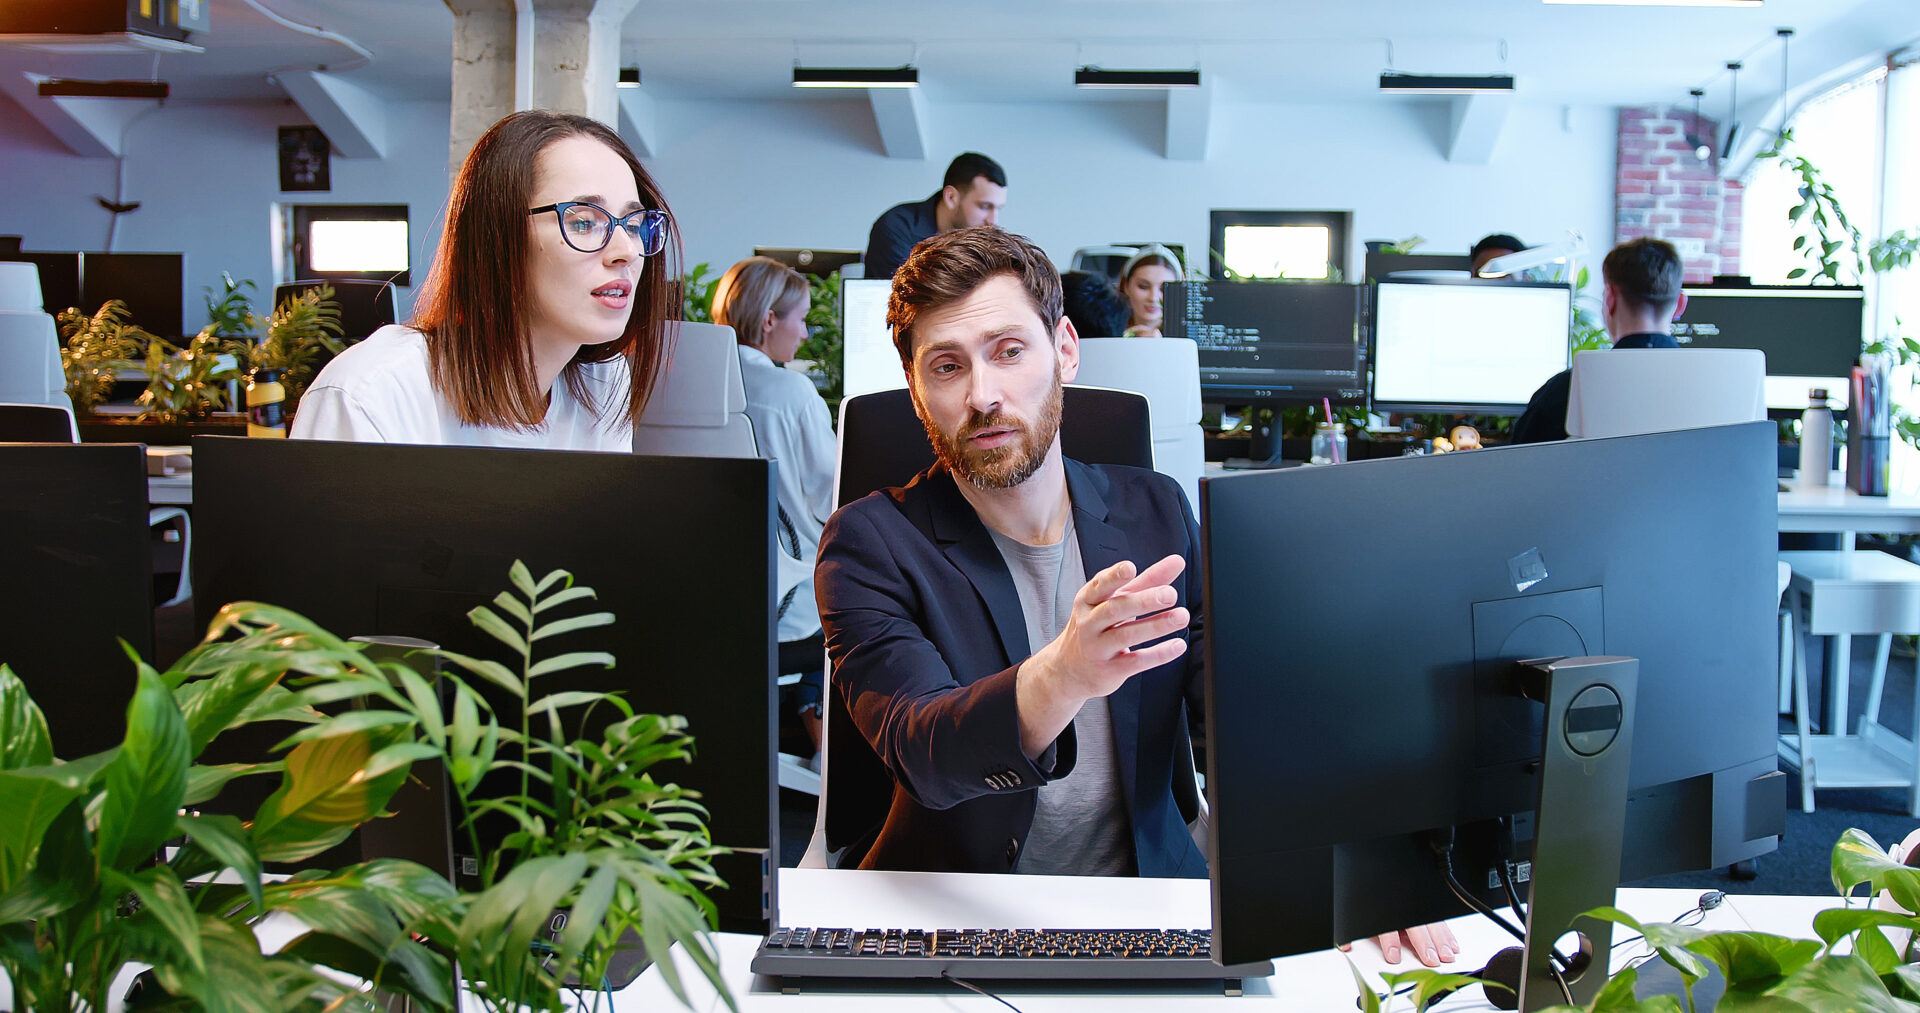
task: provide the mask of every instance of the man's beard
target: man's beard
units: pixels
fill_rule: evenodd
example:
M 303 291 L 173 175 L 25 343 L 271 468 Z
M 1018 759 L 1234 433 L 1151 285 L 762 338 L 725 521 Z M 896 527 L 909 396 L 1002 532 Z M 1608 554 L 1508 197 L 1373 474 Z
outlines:
M 951 472 L 981 489 L 1011 489 L 1030 478 L 1043 464 L 1059 430 L 1063 396 L 1057 360 L 1050 392 L 1036 419 L 1029 422 L 1000 409 L 986 414 L 973 412 L 954 434 L 945 433 L 927 411 L 916 390 L 913 401 L 939 461 Z M 1001 446 L 986 448 L 968 446 L 972 437 L 983 430 L 1003 428 L 1011 430 L 1017 438 Z

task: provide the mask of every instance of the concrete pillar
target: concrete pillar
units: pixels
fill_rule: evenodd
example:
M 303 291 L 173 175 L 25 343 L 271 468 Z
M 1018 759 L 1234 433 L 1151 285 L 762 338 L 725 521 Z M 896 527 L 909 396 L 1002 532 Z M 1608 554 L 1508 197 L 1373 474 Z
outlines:
M 618 129 L 617 91 L 621 25 L 639 0 L 443 0 L 455 15 L 450 166 L 456 169 L 479 136 L 498 119 L 517 109 L 537 108 L 588 115 Z

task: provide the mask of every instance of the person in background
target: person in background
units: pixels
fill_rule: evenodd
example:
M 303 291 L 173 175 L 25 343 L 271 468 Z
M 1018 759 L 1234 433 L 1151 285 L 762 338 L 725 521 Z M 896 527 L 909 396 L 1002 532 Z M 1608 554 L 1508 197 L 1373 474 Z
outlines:
M 1687 300 L 1682 288 L 1684 269 L 1676 248 L 1666 241 L 1640 237 L 1615 247 L 1602 262 L 1603 289 L 1602 306 L 1604 323 L 1616 349 L 1676 348 L 1670 325 L 1684 311 Z M 1510 442 L 1515 444 L 1566 440 L 1566 421 L 1571 385 L 1571 369 L 1554 375 L 1537 390 L 1511 430 Z
M 300 402 L 290 435 L 308 439 L 630 452 L 632 427 L 664 365 L 663 322 L 678 309 L 675 261 L 648 269 L 648 260 L 671 247 L 671 218 L 661 191 L 615 132 L 586 116 L 526 110 L 501 119 L 478 140 L 453 180 L 441 242 L 408 324 L 382 328 L 329 362 Z
M 1062 275 L 1064 313 L 1082 338 L 1124 336 L 1131 314 L 1131 307 L 1112 281 L 1105 274 L 1083 271 L 1069 271 Z
M 917 244 L 928 237 L 962 228 L 996 224 L 1007 199 L 1007 177 L 999 163 L 978 152 L 964 152 L 949 164 L 941 190 L 925 200 L 896 205 L 881 215 L 873 224 L 863 262 L 866 279 L 889 279 Z
M 1120 287 L 1131 308 L 1130 321 L 1124 337 L 1160 337 L 1163 318 L 1163 291 L 1165 283 L 1181 280 L 1182 271 L 1179 259 L 1168 247 L 1157 244 L 1142 247 L 1124 266 L 1120 278 Z
M 1509 234 L 1492 234 L 1483 238 L 1473 246 L 1470 252 L 1471 263 L 1470 274 L 1477 278 L 1482 276 L 1481 271 L 1488 262 L 1496 258 L 1529 248 L 1522 241 Z
M 712 320 L 734 328 L 746 394 L 747 410 L 761 454 L 778 462 L 776 542 L 782 553 L 778 587 L 780 674 L 803 673 L 800 684 L 783 688 L 782 713 L 795 713 L 808 733 L 814 754 L 819 752 L 824 648 L 812 572 L 823 526 L 832 511 L 837 443 L 826 404 L 806 375 L 784 368 L 808 334 L 805 318 L 810 305 L 810 286 L 802 274 L 770 258 L 752 257 L 734 264 L 713 289 Z

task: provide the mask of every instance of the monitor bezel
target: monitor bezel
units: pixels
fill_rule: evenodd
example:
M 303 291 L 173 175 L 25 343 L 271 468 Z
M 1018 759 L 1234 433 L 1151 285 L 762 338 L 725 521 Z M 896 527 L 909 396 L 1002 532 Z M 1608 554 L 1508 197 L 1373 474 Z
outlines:
M 1440 400 L 1382 400 L 1377 395 L 1376 381 L 1379 357 L 1376 315 L 1379 303 L 1379 288 L 1382 284 L 1416 286 L 1469 286 L 1561 290 L 1567 294 L 1568 332 L 1564 370 L 1572 368 L 1572 323 L 1574 308 L 1574 286 L 1564 282 L 1512 281 L 1468 277 L 1456 278 L 1400 278 L 1390 276 L 1382 279 L 1369 279 L 1366 286 L 1367 354 L 1368 371 L 1367 386 L 1368 402 L 1376 412 L 1423 413 L 1443 413 L 1504 416 L 1522 414 L 1529 400 L 1513 402 L 1444 401 Z

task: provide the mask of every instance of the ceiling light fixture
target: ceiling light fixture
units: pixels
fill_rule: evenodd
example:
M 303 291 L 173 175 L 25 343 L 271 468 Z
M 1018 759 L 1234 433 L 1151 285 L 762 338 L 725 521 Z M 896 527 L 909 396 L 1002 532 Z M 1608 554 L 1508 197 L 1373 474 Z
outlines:
M 1382 92 L 1425 95 L 1496 94 L 1512 93 L 1515 89 L 1515 78 L 1511 75 L 1426 75 L 1385 72 L 1379 76 L 1379 87 Z
M 1712 153 L 1711 145 L 1706 137 L 1701 134 L 1701 121 L 1700 102 L 1705 93 L 1704 89 L 1695 87 L 1688 92 L 1693 97 L 1693 119 L 1684 134 L 1685 141 L 1692 147 L 1696 159 L 1703 162 L 1708 160 Z
M 1549 5 L 1589 5 L 1634 6 L 1757 8 L 1761 7 L 1764 0 L 1543 0 Z
M 1739 130 L 1738 113 L 1738 75 L 1744 64 L 1739 61 L 1730 61 L 1725 64 L 1730 76 L 1730 96 L 1726 135 L 1721 150 L 1725 152 L 1731 152 Z
M 797 88 L 912 88 L 918 85 L 918 68 L 908 65 L 892 68 L 811 68 L 796 65 L 793 70 L 792 85 Z
M 639 67 L 621 67 L 619 73 L 617 87 L 632 89 L 641 87 L 641 75 Z
M 170 85 L 165 82 L 124 80 L 98 81 L 71 79 L 50 79 L 39 82 L 36 92 L 43 97 L 72 97 L 165 100 L 170 94 Z
M 1108 69 L 1092 66 L 1082 66 L 1075 71 L 1075 83 L 1077 87 L 1137 89 L 1190 88 L 1200 86 L 1200 71 L 1196 69 L 1184 70 Z

